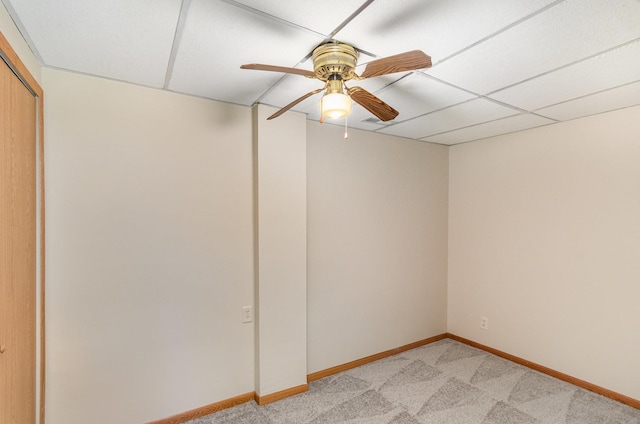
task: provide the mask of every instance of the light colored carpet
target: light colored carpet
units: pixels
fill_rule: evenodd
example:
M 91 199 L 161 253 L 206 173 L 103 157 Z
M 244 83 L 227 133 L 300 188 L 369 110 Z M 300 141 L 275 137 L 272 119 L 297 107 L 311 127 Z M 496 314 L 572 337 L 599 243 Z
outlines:
M 251 402 L 188 422 L 190 424 L 437 424 L 448 423 L 473 424 L 640 424 L 640 411 L 474 348 L 449 339 L 437 342 L 332 376 L 309 384 L 308 392 L 263 406 Z

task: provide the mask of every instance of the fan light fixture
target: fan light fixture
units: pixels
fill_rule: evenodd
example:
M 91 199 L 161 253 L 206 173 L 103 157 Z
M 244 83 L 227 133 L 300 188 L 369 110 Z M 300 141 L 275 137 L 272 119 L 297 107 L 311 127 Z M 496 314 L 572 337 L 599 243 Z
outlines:
M 352 105 L 351 97 L 343 93 L 331 93 L 322 97 L 321 102 L 321 115 L 327 118 L 341 118 L 350 114 Z
M 352 100 L 350 96 L 344 93 L 343 82 L 339 79 L 336 79 L 328 81 L 326 94 L 320 99 L 320 110 L 323 117 L 335 119 L 345 117 L 350 114 L 352 106 Z
M 294 100 L 267 118 L 269 120 L 276 118 L 307 98 L 326 90 L 319 103 L 321 114 L 321 119 L 346 117 L 350 114 L 353 100 L 383 122 L 390 121 L 397 117 L 399 112 L 380 99 L 361 87 L 351 85 L 351 81 L 357 81 L 394 73 L 411 71 L 432 67 L 431 58 L 419 49 L 368 62 L 363 72 L 359 75 L 354 73 L 359 54 L 355 47 L 333 40 L 329 40 L 314 49 L 312 55 L 314 70 L 310 70 L 254 63 L 240 66 L 244 69 L 249 69 L 294 74 L 322 81 L 325 85 Z M 345 87 L 344 81 L 350 81 L 350 87 Z

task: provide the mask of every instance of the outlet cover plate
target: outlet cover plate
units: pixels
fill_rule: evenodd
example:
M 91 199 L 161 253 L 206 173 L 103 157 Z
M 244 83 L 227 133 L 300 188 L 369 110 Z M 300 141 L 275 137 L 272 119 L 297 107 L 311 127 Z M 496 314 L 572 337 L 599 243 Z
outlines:
M 243 306 L 242 309 L 242 323 L 248 323 L 253 322 L 253 310 L 252 306 Z
M 488 318 L 483 316 L 480 319 L 480 325 L 481 329 L 486 330 L 488 330 Z

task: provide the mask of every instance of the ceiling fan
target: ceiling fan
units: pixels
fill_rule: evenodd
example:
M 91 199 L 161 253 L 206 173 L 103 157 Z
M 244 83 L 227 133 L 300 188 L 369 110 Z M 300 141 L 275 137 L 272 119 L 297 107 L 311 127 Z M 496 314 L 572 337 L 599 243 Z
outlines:
M 276 118 L 303 100 L 324 90 L 327 90 L 320 101 L 321 117 L 334 118 L 346 117 L 351 111 L 352 100 L 362 106 L 382 121 L 388 121 L 393 119 L 399 114 L 396 110 L 366 90 L 357 86 L 347 87 L 345 81 L 358 80 L 399 72 L 403 72 L 432 67 L 431 58 L 422 51 L 415 50 L 375 60 L 368 63 L 361 75 L 355 74 L 354 69 L 357 63 L 358 51 L 352 46 L 335 41 L 330 41 L 321 45 L 314 50 L 312 55 L 314 71 L 302 69 L 261 64 L 251 64 L 241 65 L 242 69 L 260 70 L 295 74 L 319 80 L 325 83 L 323 87 L 308 93 L 293 101 L 266 119 L 272 119 Z

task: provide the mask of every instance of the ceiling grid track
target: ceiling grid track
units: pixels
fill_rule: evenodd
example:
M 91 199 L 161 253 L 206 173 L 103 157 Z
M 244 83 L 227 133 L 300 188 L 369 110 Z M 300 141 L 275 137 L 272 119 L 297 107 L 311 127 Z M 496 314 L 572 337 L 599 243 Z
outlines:
M 332 38 L 349 23 L 363 11 L 369 6 L 373 3 L 374 0 L 367 0 L 337 27 L 329 34 L 329 38 Z
M 403 121 L 394 122 L 385 126 L 384 128 L 376 129 L 375 132 L 379 132 L 383 129 L 392 128 L 390 127 L 396 126 L 400 124 L 406 123 L 434 113 L 449 109 L 481 98 L 480 96 L 473 98 L 469 99 L 456 103 L 445 106 L 431 111 L 427 113 L 412 117 Z M 424 138 L 425 136 L 421 137 L 416 138 Z
M 167 65 L 167 69 L 163 85 L 163 89 L 168 89 L 172 76 L 176 58 L 181 41 L 185 23 L 191 2 L 191 0 L 182 0 L 181 8 L 176 26 L 172 47 Z
M 532 13 L 524 17 L 519 19 L 487 36 L 442 59 L 433 64 L 435 66 L 461 54 L 501 34 L 510 29 L 515 27 L 548 10 L 553 7 L 554 7 L 567 0 L 556 0 L 556 1 L 539 9 Z
M 548 108 L 563 104 L 577 100 L 582 99 L 589 97 L 593 95 L 604 93 L 621 88 L 635 84 L 640 83 L 640 78 L 639 80 L 628 82 L 614 87 L 610 87 L 602 90 L 593 92 L 570 99 L 566 100 L 553 104 L 546 105 L 542 107 L 535 109 L 532 113 Z M 544 117 L 548 119 L 553 119 L 545 116 Z M 543 115 L 538 115 L 541 116 Z
M 418 140 L 428 142 L 425 138 L 437 136 L 450 133 L 461 130 L 476 127 L 487 124 L 488 122 L 480 122 L 474 124 L 463 126 L 462 127 L 436 133 L 427 135 L 419 138 Z M 489 122 L 496 122 L 506 120 L 518 116 L 526 114 L 532 115 L 551 120 L 553 124 L 554 123 L 559 122 L 558 121 L 542 116 L 534 114 L 529 112 L 525 112 L 525 113 L 507 116 L 499 118 Z M 512 132 L 517 132 L 517 130 Z
M 500 88 L 500 89 L 491 91 L 486 94 L 488 96 L 524 83 L 531 81 L 535 79 L 555 72 L 572 66 L 580 63 L 614 51 L 620 49 L 638 42 L 640 42 L 640 37 L 629 41 L 602 51 L 598 52 L 588 56 L 563 65 L 559 67 L 552 69 L 531 77 L 523 80 Z
M 222 2 L 241 9 L 262 17 L 271 20 L 280 24 L 295 28 L 296 29 L 306 31 L 313 34 L 317 35 L 324 36 L 324 34 L 319 33 L 311 29 L 301 26 L 289 21 L 270 14 L 266 13 L 262 11 L 238 2 L 233 0 L 219 0 Z
M 42 56 L 39 51 L 29 34 L 11 3 L 6 1 L 2 0 L 2 3 L 8 11 L 11 18 L 20 33 L 34 55 L 40 64 L 44 66 L 46 62 L 43 60 Z
M 434 66 L 452 58 L 524 22 L 567 0 L 556 0 L 556 1 L 518 20 L 481 39 L 474 43 L 454 53 L 435 63 Z M 440 82 L 473 95 L 477 98 L 481 98 L 503 106 L 517 110 L 523 113 L 529 113 L 537 116 L 541 116 L 532 112 L 512 105 L 495 100 L 444 81 L 420 71 L 413 72 L 415 73 Z M 403 123 L 423 117 L 458 105 L 463 104 L 476 99 L 468 99 L 468 100 L 431 111 L 411 118 L 403 121 L 399 121 L 388 124 L 381 128 L 375 129 L 372 131 L 382 133 L 381 130 Z M 389 83 L 375 92 L 377 94 L 387 89 L 409 74 Z M 370 0 L 361 7 L 362 10 L 375 0 Z M 344 27 L 348 22 L 345 21 L 335 32 Z M 455 131 L 462 128 L 457 128 L 450 131 L 442 132 L 445 133 Z M 353 15 L 349 20 L 353 19 Z M 480 124 L 474 124 L 473 126 Z
M 482 95 L 441 80 L 428 74 L 418 71 L 414 73 L 435 80 L 473 95 L 477 97 L 475 98 L 430 111 L 403 121 L 393 122 L 382 128 L 376 129 L 373 132 L 381 132 L 381 130 L 424 117 L 443 110 L 460 105 L 479 98 L 489 101 L 493 103 L 519 111 L 521 114 L 525 113 L 549 119 L 558 122 L 558 120 L 537 114 L 531 111 L 506 103 L 496 100 L 487 96 L 496 92 L 519 84 L 580 62 L 632 43 L 639 39 L 636 39 L 610 49 L 576 61 L 558 68 L 530 78 L 492 92 Z M 472 44 L 454 53 L 435 63 L 434 66 L 452 58 L 516 26 L 567 0 L 558 0 L 510 24 Z M 474 126 L 481 125 L 481 123 L 458 128 L 436 134 L 420 137 L 419 139 L 430 136 L 443 134 Z M 388 88 L 400 80 L 399 79 L 388 84 L 376 92 L 376 94 Z M 500 118 L 499 120 L 506 118 Z

